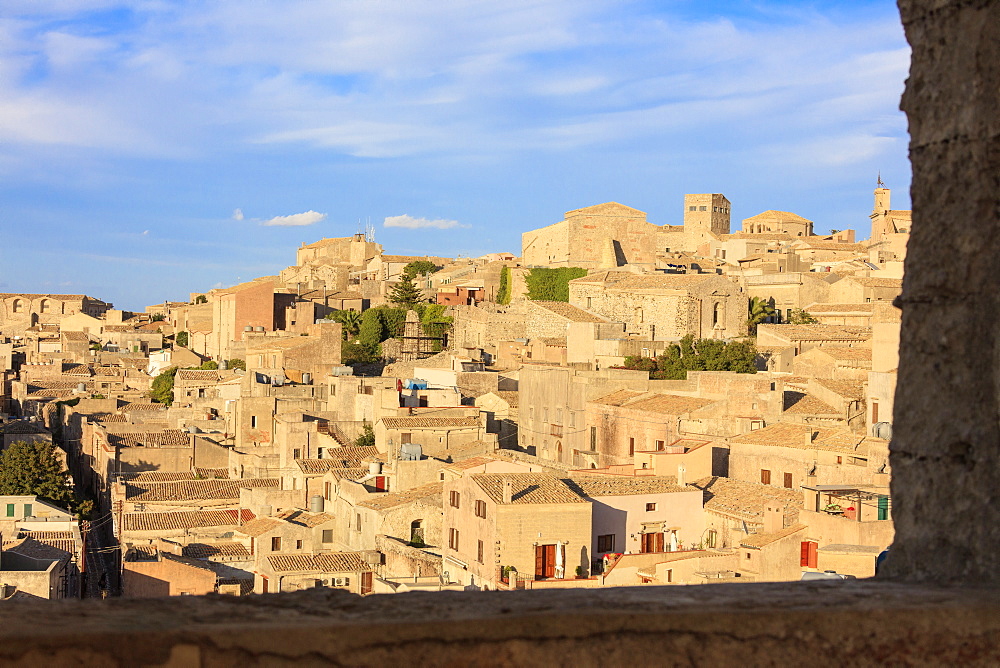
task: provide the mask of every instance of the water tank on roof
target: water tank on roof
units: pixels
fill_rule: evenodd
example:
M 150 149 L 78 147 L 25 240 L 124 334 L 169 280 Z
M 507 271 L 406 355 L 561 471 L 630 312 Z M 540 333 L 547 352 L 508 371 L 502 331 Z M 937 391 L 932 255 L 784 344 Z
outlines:
M 406 443 L 401 444 L 400 460 L 405 461 L 418 461 L 422 459 L 422 447 L 420 444 Z
M 303 373 L 302 376 L 302 383 L 305 384 L 311 384 L 312 382 L 312 374 L 310 373 Z
M 253 331 L 253 327 L 248 325 L 249 326 L 245 326 L 243 330 L 245 332 L 249 332 Z
M 873 427 L 873 434 L 875 437 L 884 439 L 891 440 L 892 436 L 892 424 L 889 422 L 878 422 Z
M 219 370 L 227 370 L 228 368 L 228 362 L 227 360 L 223 360 L 219 362 L 218 366 Z
M 324 500 L 323 496 L 317 494 L 310 497 L 310 511 L 318 513 L 323 512 L 324 508 Z
M 80 392 L 85 392 L 86 390 L 86 384 L 84 383 L 79 383 L 77 386 L 77 391 Z
M 382 469 L 382 463 L 376 461 L 369 463 L 369 474 L 373 475 L 377 475 L 381 473 Z
M 193 425 L 189 425 L 187 428 L 188 433 L 193 434 L 195 434 L 200 433 L 200 429 L 197 426 Z
M 265 330 L 263 326 L 255 326 L 253 331 L 258 332 L 264 332 Z

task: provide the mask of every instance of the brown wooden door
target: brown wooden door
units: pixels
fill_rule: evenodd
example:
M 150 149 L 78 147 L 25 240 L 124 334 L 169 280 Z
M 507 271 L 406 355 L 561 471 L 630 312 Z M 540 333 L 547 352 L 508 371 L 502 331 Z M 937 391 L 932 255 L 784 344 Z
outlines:
M 372 587 L 373 580 L 373 576 L 372 572 L 362 572 L 361 575 L 361 589 L 360 593 L 363 595 L 371 593 L 373 586 Z
M 540 545 L 536 546 L 535 565 L 535 579 L 542 579 L 554 577 L 555 571 L 556 545 Z

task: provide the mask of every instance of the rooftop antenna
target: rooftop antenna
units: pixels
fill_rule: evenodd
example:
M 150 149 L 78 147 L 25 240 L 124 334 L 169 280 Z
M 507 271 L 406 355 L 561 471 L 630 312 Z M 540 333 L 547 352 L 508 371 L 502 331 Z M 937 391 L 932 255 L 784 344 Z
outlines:
M 372 224 L 369 216 L 366 224 L 365 231 L 365 237 L 366 241 L 371 242 L 375 242 L 375 228 Z

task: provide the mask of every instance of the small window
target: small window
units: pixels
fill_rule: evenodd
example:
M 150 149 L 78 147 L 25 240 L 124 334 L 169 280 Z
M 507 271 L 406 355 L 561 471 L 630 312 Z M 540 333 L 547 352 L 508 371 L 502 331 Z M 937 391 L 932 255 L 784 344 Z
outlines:
M 745 557 L 748 561 L 749 560 L 751 559 L 751 555 L 748 551 L 745 555 Z
M 707 211 L 707 206 L 700 206 L 699 209 L 699 211 Z
M 303 541 L 301 540 L 296 540 L 296 550 L 301 550 L 303 546 Z
M 455 508 L 460 508 L 460 492 L 452 490 L 449 496 L 450 501 L 450 505 Z
M 459 531 L 454 528 L 449 528 L 449 548 L 455 551 L 459 550 Z
M 32 517 L 33 515 L 33 508 L 32 504 L 24 504 L 24 517 Z
M 323 529 L 322 532 L 322 536 L 321 540 L 323 544 L 328 544 L 333 542 L 333 529 Z
M 15 511 L 15 504 L 7 504 L 6 507 L 6 517 L 14 517 Z
M 715 548 L 717 543 L 717 531 L 713 529 L 708 531 L 706 542 L 707 547 L 711 548 Z
M 760 480 L 762 484 L 769 485 L 771 482 L 771 474 L 770 470 L 766 470 L 762 469 L 760 473 Z
M 615 534 L 607 534 L 597 536 L 597 553 L 613 552 L 615 551 Z
M 486 502 L 482 500 L 477 500 L 475 506 L 475 512 L 476 516 L 482 518 L 486 518 Z
M 271 538 L 271 552 L 281 551 L 281 537 L 276 536 Z
M 256 428 L 257 426 L 257 416 L 251 416 L 250 420 L 250 424 L 251 428 Z
M 633 457 L 635 450 L 635 441 L 634 437 L 630 437 L 629 440 L 629 455 Z
M 689 209 L 687 210 L 694 212 L 692 211 L 697 211 L 697 206 L 689 206 Z
M 295 448 L 297 449 L 293 449 L 293 459 L 297 459 L 295 460 L 301 459 L 301 449 Z
M 656 510 L 657 503 L 656 505 L 655 501 L 654 503 L 647 503 L 645 504 L 647 512 L 651 512 Z
M 324 483 L 324 497 L 327 501 L 331 499 L 332 486 L 331 482 L 328 481 Z
M 793 487 L 793 477 L 791 473 L 784 473 L 783 478 L 783 485 L 785 488 L 792 489 Z
M 664 450 L 665 448 L 665 442 L 661 440 L 656 440 L 655 443 L 655 450 L 660 451 Z
M 356 515 L 356 527 L 355 527 L 357 532 L 361 532 L 362 528 L 361 523 L 362 525 L 362 521 L 360 513 L 359 513 L 357 514 Z
M 482 564 L 484 561 L 484 543 L 482 540 L 478 540 L 477 551 L 477 561 Z

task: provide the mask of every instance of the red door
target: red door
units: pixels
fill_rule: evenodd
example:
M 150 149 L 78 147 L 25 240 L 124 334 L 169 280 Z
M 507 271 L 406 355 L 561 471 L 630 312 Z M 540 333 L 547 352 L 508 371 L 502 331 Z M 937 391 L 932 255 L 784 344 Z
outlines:
M 645 553 L 664 552 L 664 534 L 659 532 L 656 533 L 647 533 L 641 534 L 641 544 L 640 549 L 641 553 Z
M 365 595 L 371 593 L 372 589 L 373 576 L 372 572 L 362 572 L 361 575 L 361 595 Z
M 535 579 L 544 579 L 554 577 L 555 573 L 556 545 L 540 545 L 536 546 L 535 565 Z
M 800 548 L 800 566 L 810 568 L 817 568 L 817 555 L 818 543 L 813 541 L 802 541 Z

